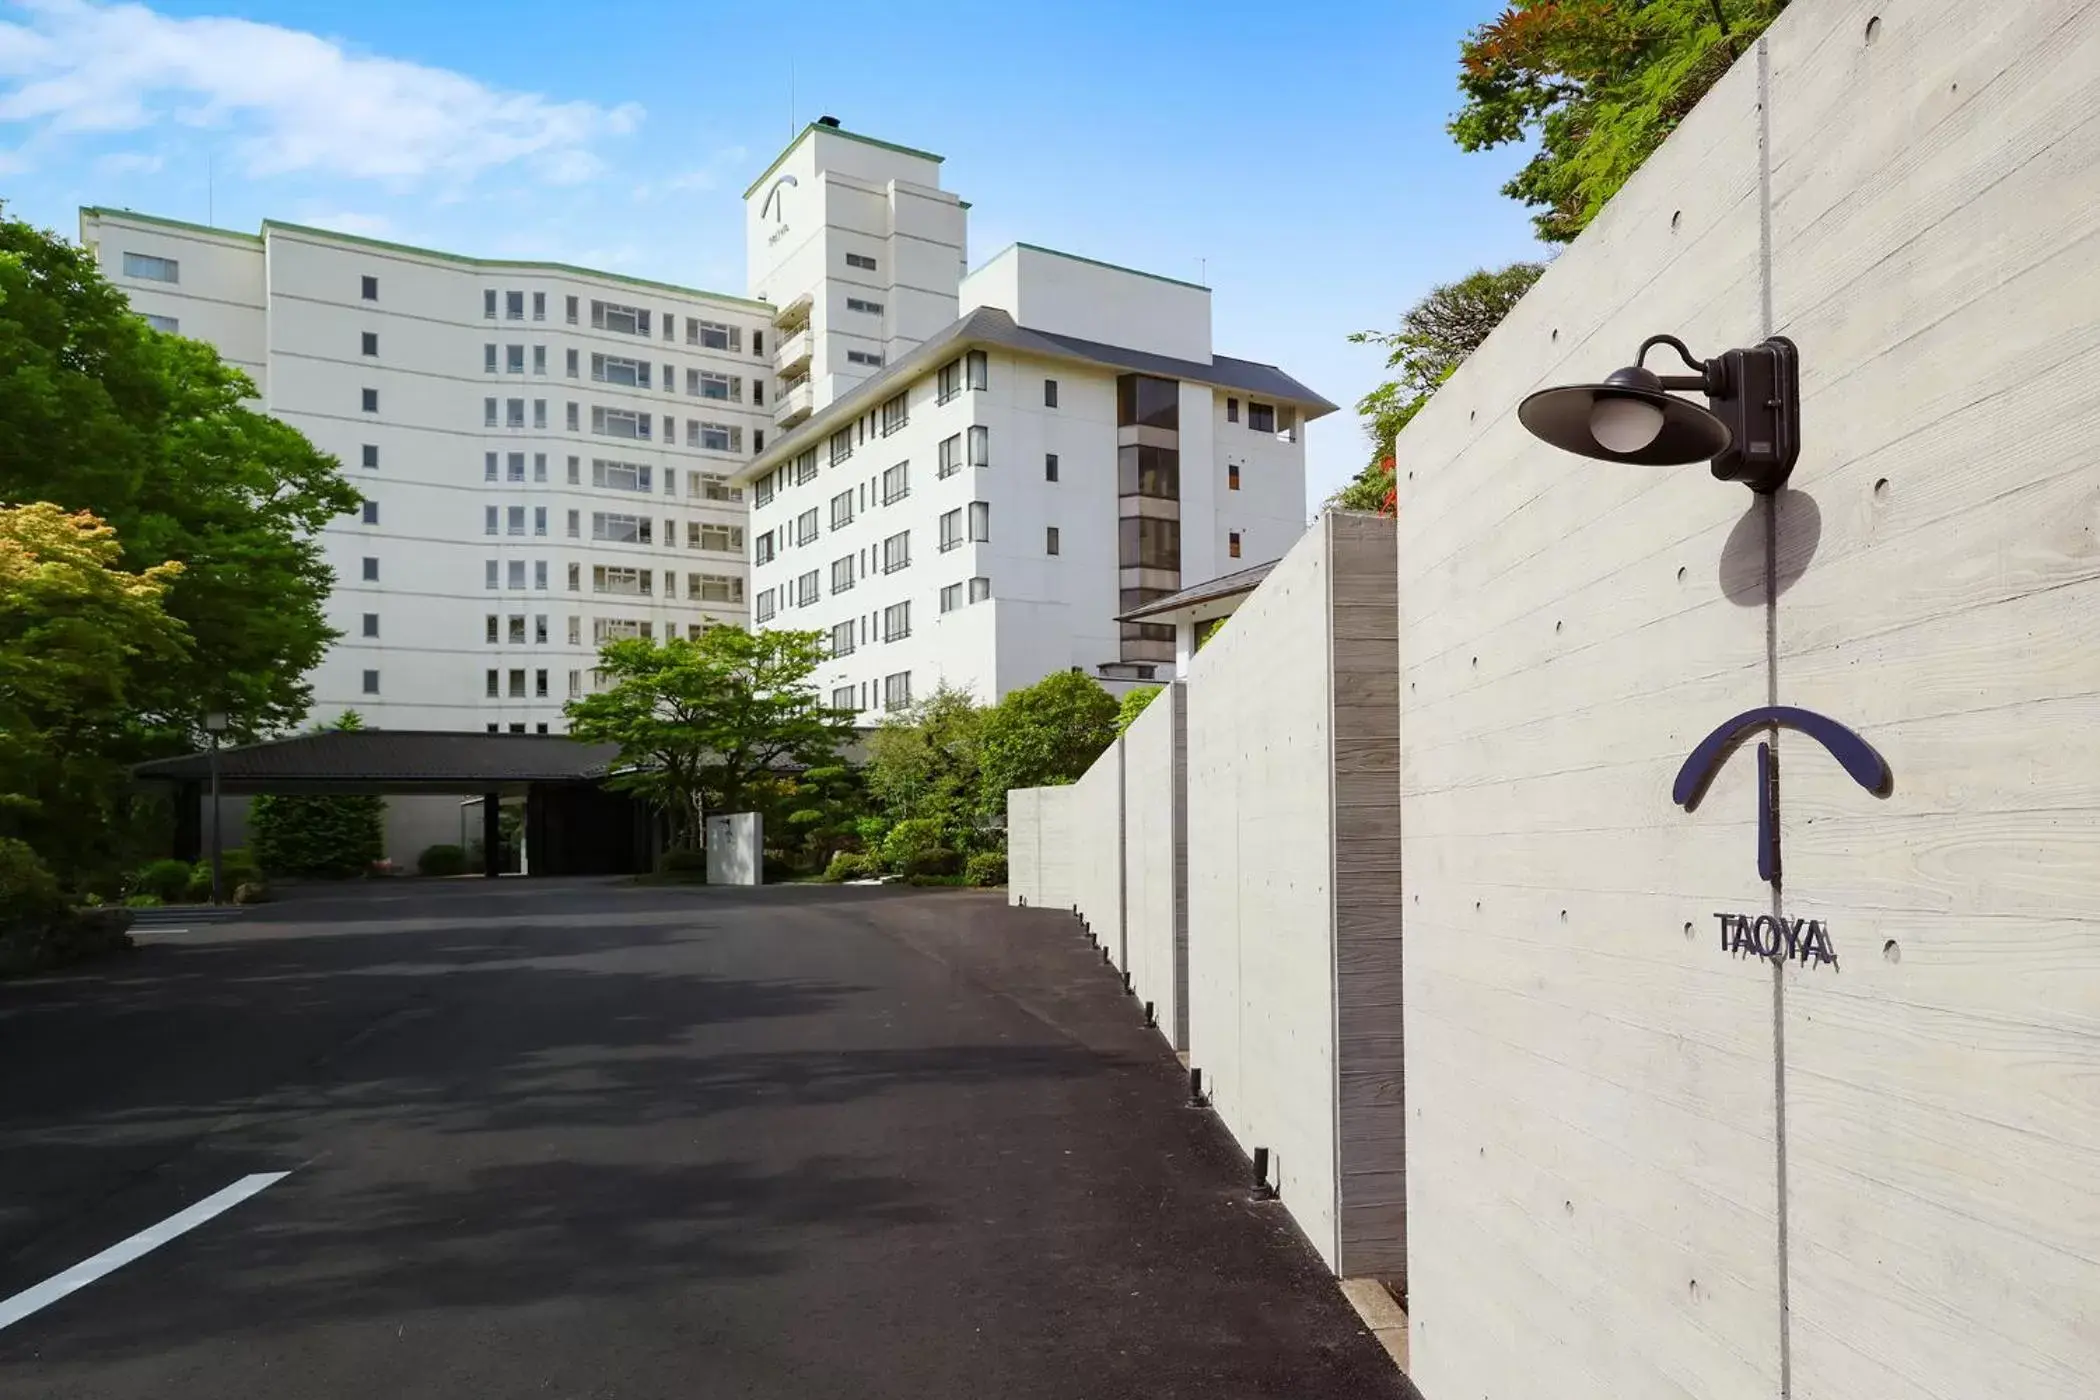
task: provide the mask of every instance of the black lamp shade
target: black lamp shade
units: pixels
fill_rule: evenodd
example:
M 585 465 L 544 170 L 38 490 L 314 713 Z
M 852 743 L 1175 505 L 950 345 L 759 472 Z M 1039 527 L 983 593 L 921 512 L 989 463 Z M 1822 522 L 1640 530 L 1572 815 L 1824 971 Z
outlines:
M 1709 460 L 1730 448 L 1733 434 L 1725 422 L 1704 407 L 1664 391 L 1656 375 L 1639 367 L 1616 370 L 1605 383 L 1554 387 L 1535 392 L 1524 399 L 1517 410 L 1521 424 L 1536 437 L 1563 450 L 1591 458 L 1638 465 L 1678 465 Z M 1633 399 L 1652 406 L 1662 414 L 1662 425 L 1652 442 L 1632 452 L 1613 451 L 1598 441 L 1592 427 L 1592 413 L 1599 399 Z

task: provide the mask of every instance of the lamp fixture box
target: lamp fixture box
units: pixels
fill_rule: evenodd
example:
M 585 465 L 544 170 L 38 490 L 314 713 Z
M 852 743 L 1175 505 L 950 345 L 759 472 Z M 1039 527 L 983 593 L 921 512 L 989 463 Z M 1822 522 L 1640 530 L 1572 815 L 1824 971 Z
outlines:
M 1776 492 L 1785 484 L 1800 454 L 1798 350 L 1790 339 L 1776 335 L 1753 347 L 1728 350 L 1708 364 L 1708 407 L 1730 430 L 1730 445 L 1711 459 L 1711 472 L 1716 480 L 1740 482 L 1761 495 Z

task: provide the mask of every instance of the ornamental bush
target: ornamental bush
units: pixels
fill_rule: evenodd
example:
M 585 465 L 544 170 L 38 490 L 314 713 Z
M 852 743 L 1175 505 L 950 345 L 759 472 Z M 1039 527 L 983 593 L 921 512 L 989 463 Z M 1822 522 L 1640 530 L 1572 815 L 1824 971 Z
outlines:
M 967 883 L 977 887 L 990 887 L 1005 886 L 1008 876 L 1006 855 L 998 852 L 981 852 L 968 858 L 964 872 Z
M 383 823 L 384 799 L 377 796 L 292 796 L 266 795 L 254 799 L 249 818 L 255 860 L 265 874 L 281 877 L 345 879 L 365 875 L 384 855 Z
M 435 844 L 425 849 L 418 858 L 418 873 L 428 877 L 443 877 L 464 874 L 467 868 L 466 853 L 463 847 L 455 844 Z
M 161 903 L 178 903 L 188 898 L 194 871 L 189 863 L 176 859 L 164 859 L 150 863 L 135 874 L 131 882 L 131 894 L 151 896 Z M 209 891 L 209 862 L 203 866 L 207 898 Z

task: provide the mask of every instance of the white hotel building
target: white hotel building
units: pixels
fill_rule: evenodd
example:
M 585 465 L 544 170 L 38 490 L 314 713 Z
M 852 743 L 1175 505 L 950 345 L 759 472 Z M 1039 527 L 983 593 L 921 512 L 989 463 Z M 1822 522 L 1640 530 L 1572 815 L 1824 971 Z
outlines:
M 314 675 L 316 716 L 354 708 L 376 727 L 560 733 L 562 703 L 589 687 L 596 644 L 612 637 L 685 635 L 715 621 L 819 629 L 834 639 L 824 690 L 868 719 L 946 679 L 989 700 L 1064 668 L 1118 682 L 1171 674 L 1172 634 L 1116 620 L 1126 608 L 1284 551 L 1305 525 L 1303 423 L 1334 407 L 1273 367 L 1212 354 L 1208 289 L 1020 244 L 967 272 L 966 204 L 939 186 L 939 157 L 844 132 L 828 119 L 806 128 L 745 195 L 750 299 L 553 264 L 473 259 L 271 221 L 255 236 L 103 208 L 83 209 L 80 232 L 104 272 L 155 325 L 211 342 L 255 379 L 263 407 L 336 456 L 366 499 L 323 540 L 337 580 L 328 615 L 343 636 Z
M 867 720 L 946 681 L 989 701 L 1062 668 L 1113 683 L 1171 678 L 1175 646 L 1171 627 L 1118 622 L 1118 614 L 1199 581 L 1281 555 L 1306 525 L 1303 424 L 1335 407 L 1272 366 L 1213 354 L 1209 289 L 1019 243 L 967 272 L 967 205 L 939 187 L 940 157 L 845 133 L 827 120 L 808 127 L 746 194 L 750 290 L 775 307 L 776 433 L 733 480 L 750 488 L 754 624 L 821 630 L 832 639 L 823 689 Z

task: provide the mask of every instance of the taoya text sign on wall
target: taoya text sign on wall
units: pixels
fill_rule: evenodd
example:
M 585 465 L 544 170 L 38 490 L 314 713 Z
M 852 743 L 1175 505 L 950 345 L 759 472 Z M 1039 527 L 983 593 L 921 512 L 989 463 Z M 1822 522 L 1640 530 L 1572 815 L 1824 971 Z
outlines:
M 1893 789 L 1892 773 L 1886 761 L 1857 733 L 1825 716 L 1792 706 L 1763 706 L 1732 717 L 1701 740 L 1679 770 L 1673 788 L 1673 801 L 1693 812 L 1730 755 L 1754 732 L 1787 728 L 1815 739 L 1860 786 L 1876 796 L 1886 797 Z M 1724 952 L 1757 956 L 1779 963 L 1795 961 L 1804 966 L 1838 966 L 1827 928 L 1821 921 L 1716 912 Z M 1777 885 L 1781 872 L 1777 760 L 1769 743 L 1758 743 L 1758 868 L 1761 879 Z

